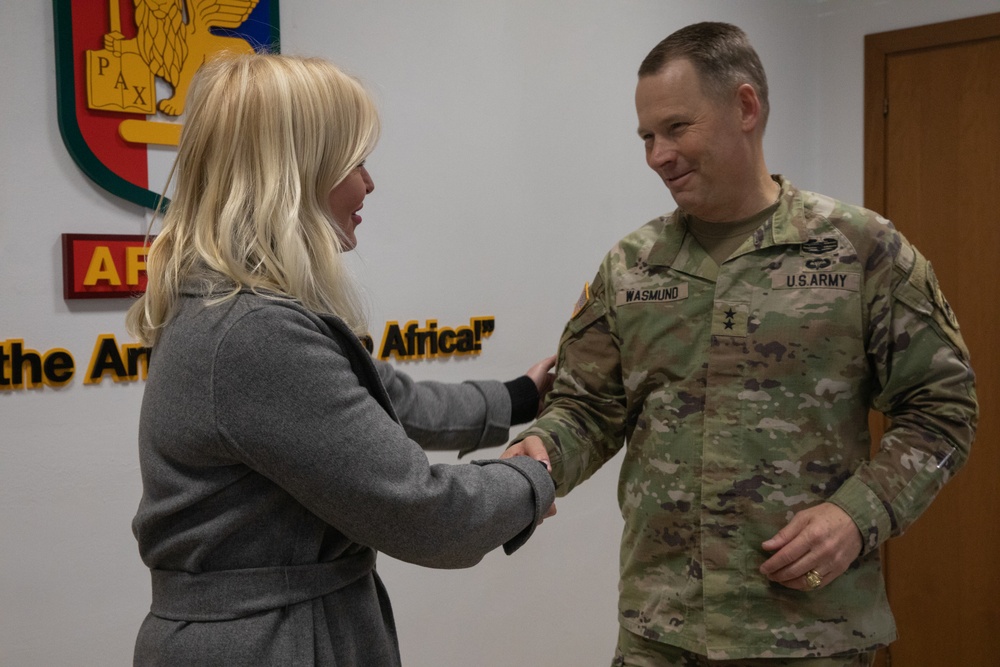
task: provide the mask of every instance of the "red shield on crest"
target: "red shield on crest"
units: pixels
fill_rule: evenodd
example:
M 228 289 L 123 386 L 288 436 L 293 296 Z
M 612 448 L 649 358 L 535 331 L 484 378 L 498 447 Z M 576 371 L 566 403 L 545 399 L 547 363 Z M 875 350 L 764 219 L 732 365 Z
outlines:
M 58 113 L 60 130 L 67 149 L 81 170 L 100 187 L 129 201 L 154 209 L 166 184 L 180 134 L 188 85 L 195 70 L 216 52 L 279 51 L 278 0 L 53 0 L 54 8 Z

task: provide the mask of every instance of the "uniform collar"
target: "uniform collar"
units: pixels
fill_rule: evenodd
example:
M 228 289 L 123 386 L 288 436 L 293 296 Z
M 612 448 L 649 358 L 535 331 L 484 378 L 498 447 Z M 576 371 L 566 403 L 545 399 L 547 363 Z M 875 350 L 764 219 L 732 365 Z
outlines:
M 748 251 L 776 245 L 801 244 L 808 240 L 809 236 L 805 226 L 804 201 L 800 191 L 781 175 L 771 176 L 780 186 L 779 199 L 781 203 L 773 215 L 746 241 L 741 251 Z M 650 250 L 648 261 L 650 265 L 679 267 L 675 264 L 680 260 L 684 263 L 695 258 L 695 254 L 688 251 L 691 241 L 680 208 L 666 216 L 663 231 Z

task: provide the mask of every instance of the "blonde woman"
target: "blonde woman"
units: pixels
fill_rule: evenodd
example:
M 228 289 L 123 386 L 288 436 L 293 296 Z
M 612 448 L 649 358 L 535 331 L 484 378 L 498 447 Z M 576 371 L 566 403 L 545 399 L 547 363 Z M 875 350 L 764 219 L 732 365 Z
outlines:
M 195 77 L 175 169 L 176 192 L 148 258 L 149 288 L 127 315 L 130 331 L 153 349 L 138 434 L 144 493 L 132 527 L 152 576 L 152 606 L 140 629 L 135 652 L 135 665 L 399 665 L 400 659 L 389 601 L 374 568 L 376 550 L 419 565 L 448 568 L 472 566 L 498 545 L 510 553 L 524 542 L 553 505 L 554 489 L 546 467 L 529 458 L 431 466 L 420 447 L 470 450 L 505 442 L 510 424 L 534 418 L 552 360 L 541 361 L 515 382 L 417 383 L 370 357 L 359 338 L 367 329 L 357 292 L 343 266 L 340 254 L 354 247 L 363 199 L 374 187 L 363 162 L 376 143 L 380 124 L 373 103 L 358 82 L 323 60 L 274 55 L 226 57 L 206 64 Z

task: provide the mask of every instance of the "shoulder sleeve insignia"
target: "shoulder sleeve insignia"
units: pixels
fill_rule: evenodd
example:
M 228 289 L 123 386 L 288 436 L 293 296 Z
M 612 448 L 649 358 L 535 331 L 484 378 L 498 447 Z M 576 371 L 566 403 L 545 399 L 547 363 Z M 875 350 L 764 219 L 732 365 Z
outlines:
M 574 306 L 571 318 L 575 318 L 583 309 L 586 305 L 590 298 L 590 284 L 586 282 L 580 296 Z

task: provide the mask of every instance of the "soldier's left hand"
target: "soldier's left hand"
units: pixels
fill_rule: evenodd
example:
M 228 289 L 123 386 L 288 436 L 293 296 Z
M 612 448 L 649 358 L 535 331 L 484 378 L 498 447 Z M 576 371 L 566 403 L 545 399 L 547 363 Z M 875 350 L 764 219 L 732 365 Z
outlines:
M 849 515 L 833 503 L 824 503 L 795 514 L 789 523 L 773 537 L 762 544 L 763 549 L 775 552 L 760 568 L 760 572 L 772 581 L 796 590 L 811 591 L 826 587 L 848 568 L 861 552 L 862 542 L 860 533 Z M 810 585 L 806 576 L 811 570 L 819 575 L 820 585 Z

